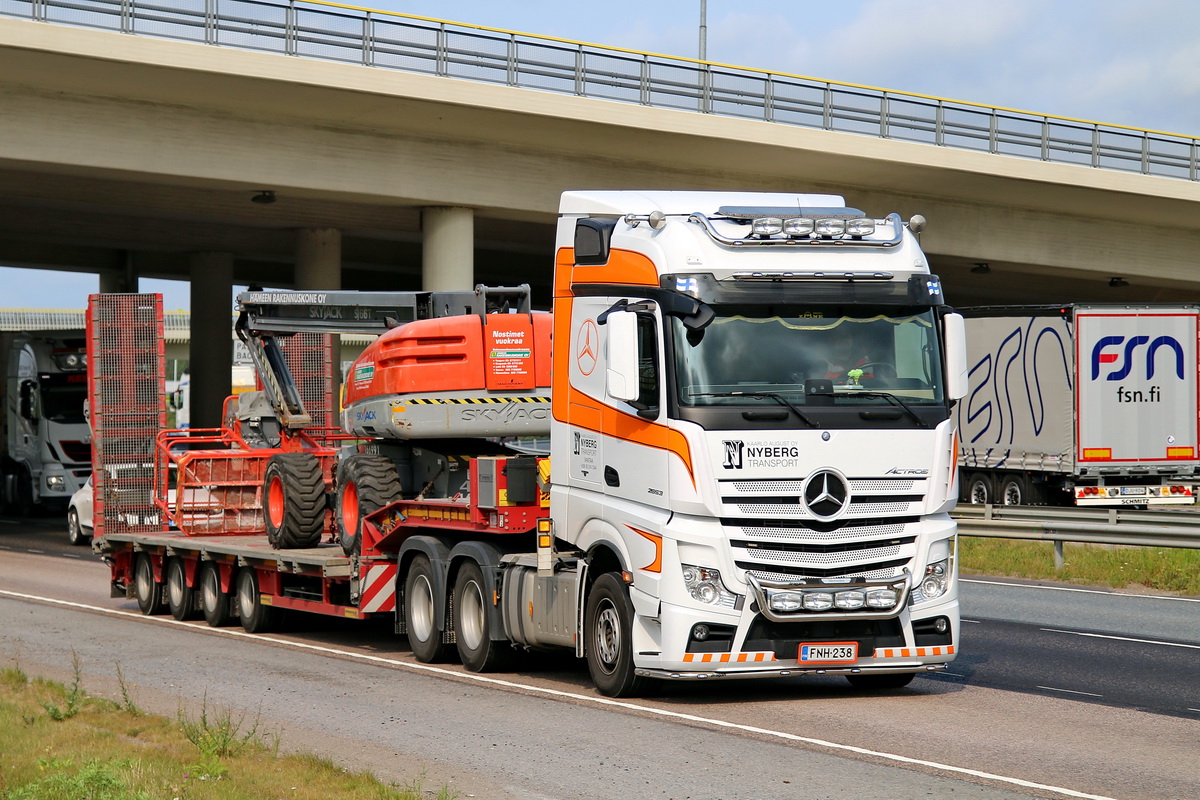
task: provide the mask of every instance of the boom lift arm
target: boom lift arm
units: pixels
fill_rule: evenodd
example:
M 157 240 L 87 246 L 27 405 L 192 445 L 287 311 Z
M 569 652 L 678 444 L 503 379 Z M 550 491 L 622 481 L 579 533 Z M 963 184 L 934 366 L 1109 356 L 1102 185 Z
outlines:
M 511 287 L 488 287 L 481 284 L 471 291 L 411 292 L 303 291 L 289 290 L 243 292 L 238 297 L 239 316 L 234 327 L 238 336 L 246 345 L 265 390 L 266 397 L 284 429 L 288 431 L 300 431 L 311 423 L 311 416 L 305 408 L 294 379 L 285 361 L 277 338 L 301 332 L 380 334 L 411 321 L 476 313 L 483 315 L 511 310 L 521 313 L 530 313 L 530 290 L 528 284 Z

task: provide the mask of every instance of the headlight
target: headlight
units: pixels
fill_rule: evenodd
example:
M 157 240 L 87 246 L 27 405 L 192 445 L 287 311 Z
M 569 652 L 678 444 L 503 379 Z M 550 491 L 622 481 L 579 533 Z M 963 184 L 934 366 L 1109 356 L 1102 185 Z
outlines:
M 929 600 L 937 598 L 945 594 L 949 587 L 950 573 L 949 558 L 928 565 L 924 576 L 919 586 L 919 593 L 915 593 L 913 601 Z
M 704 604 L 735 608 L 738 597 L 724 588 L 719 570 L 684 564 L 681 568 L 685 587 L 693 599 Z

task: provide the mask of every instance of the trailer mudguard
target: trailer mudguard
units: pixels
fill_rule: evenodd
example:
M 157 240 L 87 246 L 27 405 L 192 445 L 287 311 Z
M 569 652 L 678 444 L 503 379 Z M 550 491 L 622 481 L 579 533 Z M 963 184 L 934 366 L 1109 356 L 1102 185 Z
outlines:
M 400 568 L 397 572 L 396 595 L 397 599 L 396 610 L 397 628 L 399 632 L 404 612 L 404 586 L 409 565 L 416 554 L 423 554 L 428 558 L 432 566 L 433 590 L 436 596 L 435 623 L 436 628 L 444 633 L 447 628 L 446 612 L 448 608 L 448 593 L 447 584 L 450 561 L 450 544 L 444 538 L 427 535 L 414 535 L 405 540 L 398 551 L 397 558 Z
M 475 541 L 466 541 L 455 544 L 449 555 L 450 571 L 446 578 L 448 588 L 452 586 L 459 567 L 464 560 L 472 560 L 480 567 L 486 585 L 485 589 L 495 597 L 500 595 L 503 571 L 501 564 L 502 557 L 513 552 L 518 552 L 522 548 L 510 549 L 501 548 L 489 542 Z M 502 614 L 490 615 L 489 638 L 494 641 L 508 641 L 504 627 Z

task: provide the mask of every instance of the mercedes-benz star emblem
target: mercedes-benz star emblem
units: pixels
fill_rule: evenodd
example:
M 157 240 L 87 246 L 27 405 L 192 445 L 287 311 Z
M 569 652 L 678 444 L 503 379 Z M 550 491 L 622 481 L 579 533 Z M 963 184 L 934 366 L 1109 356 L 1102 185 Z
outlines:
M 840 474 L 827 470 L 822 470 L 811 475 L 804 485 L 802 492 L 802 502 L 813 516 L 822 520 L 829 520 L 837 517 L 846 509 L 849 499 L 849 488 L 845 480 Z

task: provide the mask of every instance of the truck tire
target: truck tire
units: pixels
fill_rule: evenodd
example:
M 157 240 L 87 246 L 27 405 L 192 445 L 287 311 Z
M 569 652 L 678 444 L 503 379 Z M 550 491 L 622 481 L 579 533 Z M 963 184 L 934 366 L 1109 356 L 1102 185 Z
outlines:
M 994 491 L 991 479 L 988 475 L 981 473 L 972 473 L 968 479 L 967 486 L 966 501 L 973 504 L 984 505 L 992 503 L 994 499 Z
M 416 555 L 409 568 L 405 580 L 404 606 L 405 620 L 410 647 L 418 661 L 429 663 L 445 660 L 446 650 L 442 635 L 436 624 L 438 601 L 434 587 L 433 568 L 428 558 L 423 555 Z
M 585 617 L 586 657 L 592 680 L 601 694 L 611 697 L 627 697 L 638 696 L 644 692 L 650 682 L 644 677 L 636 675 L 633 662 L 632 630 L 633 626 L 633 608 L 627 588 L 617 572 L 602 574 L 596 581 L 587 598 Z
M 361 554 L 363 518 L 400 497 L 400 482 L 394 462 L 384 456 L 369 454 L 355 454 L 340 462 L 338 473 L 335 516 L 339 541 L 345 553 L 349 556 Z
M 219 565 L 213 562 L 205 562 L 200 572 L 199 589 L 200 605 L 206 622 L 213 627 L 222 627 L 228 625 L 232 620 L 231 596 L 221 591 L 220 570 Z
M 165 592 L 167 599 L 167 604 L 171 614 L 176 620 L 183 621 L 194 619 L 198 616 L 196 606 L 194 588 L 187 585 L 186 576 L 186 564 L 182 558 L 173 557 L 168 560 L 166 571 Z
M 319 543 L 323 531 L 327 506 L 324 481 L 320 464 L 316 457 L 309 453 L 281 453 L 271 457 L 265 471 L 262 497 L 264 524 L 269 542 L 275 549 L 296 549 L 312 547 Z
M 279 616 L 278 610 L 261 602 L 261 593 L 257 571 L 252 567 L 243 567 L 239 572 L 236 580 L 238 611 L 242 626 L 246 632 L 254 634 L 270 632 L 277 627 Z
M 460 569 L 455 581 L 453 600 L 453 615 L 458 655 L 464 666 L 472 672 L 487 672 L 498 671 L 509 663 L 513 650 L 510 642 L 491 640 L 490 633 L 494 617 L 498 612 L 497 606 L 491 601 L 480 565 L 473 561 L 466 561 Z
M 141 613 L 145 615 L 155 615 L 163 613 L 165 606 L 163 598 L 163 585 L 155 582 L 153 566 L 150 555 L 145 553 L 137 553 L 135 557 L 133 572 L 133 583 L 134 593 Z
M 1031 503 L 1031 489 L 1028 479 L 1021 475 L 1006 476 L 1001 485 L 999 500 L 1003 505 L 1012 506 L 1027 505 Z
M 902 688 L 908 685 L 916 677 L 916 673 L 892 673 L 890 674 L 868 674 L 846 675 L 847 680 L 855 688 L 865 690 L 889 690 Z

